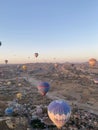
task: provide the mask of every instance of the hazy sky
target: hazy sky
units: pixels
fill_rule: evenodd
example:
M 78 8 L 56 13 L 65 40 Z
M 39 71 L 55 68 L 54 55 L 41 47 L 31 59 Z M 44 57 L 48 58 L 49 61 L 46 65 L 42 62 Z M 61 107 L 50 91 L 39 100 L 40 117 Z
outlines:
M 98 59 L 98 0 L 0 0 L 0 41 L 2 41 L 2 45 L 0 48 L 0 63 L 4 63 L 4 60 L 7 59 L 9 60 L 9 63 L 15 63 L 24 62 L 22 63 L 32 62 L 47 61 L 47 62 L 51 61 L 56 62 L 56 61 L 63 62 L 69 61 L 70 62 L 75 62 L 86 61 L 90 58 L 93 57 L 97 59 Z M 35 59 L 34 55 L 35 51 L 39 53 L 39 57 Z

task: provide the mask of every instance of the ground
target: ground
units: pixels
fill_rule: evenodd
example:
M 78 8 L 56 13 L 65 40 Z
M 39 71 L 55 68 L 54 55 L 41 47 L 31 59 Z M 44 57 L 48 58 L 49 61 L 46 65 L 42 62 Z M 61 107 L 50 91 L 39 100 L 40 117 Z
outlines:
M 22 97 L 17 101 L 21 104 L 27 104 L 31 107 L 35 107 L 38 105 L 46 105 L 48 106 L 50 102 L 56 99 L 63 99 L 69 103 L 71 107 L 73 105 L 71 104 L 76 104 L 80 108 L 90 112 L 98 115 L 98 84 L 94 84 L 94 78 L 98 77 L 98 68 L 96 67 L 91 68 L 85 64 L 77 64 L 73 66 L 70 65 L 72 64 L 59 64 L 55 68 L 55 65 L 51 63 L 49 64 L 35 63 L 37 64 L 27 64 L 27 70 L 22 70 L 22 65 L 1 65 L 0 68 L 0 118 L 4 117 L 4 112 L 7 107 L 17 98 L 17 93 L 22 93 Z M 50 89 L 48 93 L 43 97 L 38 91 L 37 86 L 41 81 L 44 81 L 49 83 L 50 85 Z

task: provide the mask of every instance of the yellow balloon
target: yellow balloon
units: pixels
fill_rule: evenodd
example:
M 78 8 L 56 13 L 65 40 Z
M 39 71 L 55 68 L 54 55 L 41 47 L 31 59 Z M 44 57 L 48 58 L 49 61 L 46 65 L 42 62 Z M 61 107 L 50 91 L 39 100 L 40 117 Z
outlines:
M 27 70 L 27 66 L 25 65 L 23 65 L 22 68 L 23 70 Z
M 97 59 L 92 58 L 90 59 L 89 60 L 89 65 L 91 66 L 95 66 L 97 61 L 95 60 Z
M 22 97 L 22 94 L 21 93 L 17 93 L 16 97 L 19 99 L 23 98 Z

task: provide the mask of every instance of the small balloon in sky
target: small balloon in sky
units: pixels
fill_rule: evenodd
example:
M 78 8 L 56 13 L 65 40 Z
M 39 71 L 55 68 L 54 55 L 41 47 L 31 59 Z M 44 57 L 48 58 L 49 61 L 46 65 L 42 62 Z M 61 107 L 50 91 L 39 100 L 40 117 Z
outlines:
M 5 60 L 5 64 L 9 63 L 8 62 L 8 60 Z
M 34 53 L 34 56 L 37 58 L 39 54 L 38 53 Z

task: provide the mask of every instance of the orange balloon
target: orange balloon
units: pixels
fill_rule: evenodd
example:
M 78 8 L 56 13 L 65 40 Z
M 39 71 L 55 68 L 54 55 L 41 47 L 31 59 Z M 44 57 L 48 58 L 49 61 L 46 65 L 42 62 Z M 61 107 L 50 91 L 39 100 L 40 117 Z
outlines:
M 27 70 L 27 66 L 25 65 L 23 65 L 22 68 L 23 70 Z
M 97 59 L 92 58 L 90 59 L 89 60 L 89 65 L 91 66 L 95 66 L 97 61 L 95 60 Z

